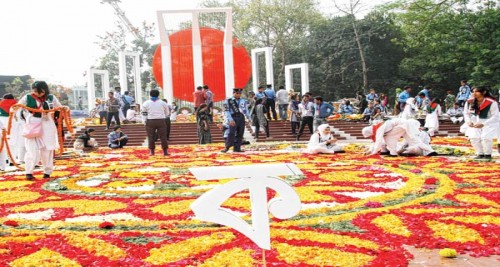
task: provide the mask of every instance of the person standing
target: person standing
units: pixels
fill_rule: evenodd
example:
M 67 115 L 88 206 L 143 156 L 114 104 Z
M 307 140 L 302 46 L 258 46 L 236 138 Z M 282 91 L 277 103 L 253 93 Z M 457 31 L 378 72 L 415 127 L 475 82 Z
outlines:
M 117 126 L 121 125 L 120 124 L 120 118 L 119 114 L 120 110 L 120 104 L 119 99 L 115 98 L 115 94 L 113 92 L 109 92 L 108 95 L 108 99 L 106 102 L 107 111 L 106 122 L 106 126 L 105 130 L 109 130 L 110 125 L 111 121 L 114 117 Z
M 193 94 L 193 98 L 194 108 L 195 112 L 196 112 L 201 104 L 206 103 L 207 97 L 204 91 L 202 90 L 203 88 L 202 86 L 198 86 Z
M 481 86 L 481 87 L 473 87 L 473 99 L 466 102 L 464 110 L 465 111 L 463 128 L 464 126 L 465 134 L 469 139 L 475 150 L 476 155 L 476 159 L 491 159 L 493 139 L 498 137 L 499 125 L 500 118 L 498 104 L 495 98 L 494 99 L 486 88 Z
M 410 97 L 410 93 L 412 90 L 413 89 L 409 86 L 405 86 L 403 92 L 401 92 L 398 96 L 398 100 L 400 111 L 403 112 L 405 108 L 407 101 Z
M 225 148 L 220 152 L 225 153 L 233 146 L 233 152 L 245 152 L 241 148 L 245 125 L 245 117 L 250 121 L 250 115 L 248 111 L 247 106 L 246 100 L 241 98 L 242 90 L 244 89 L 238 88 L 233 88 L 233 97 L 227 99 L 224 103 L 225 110 L 225 114 L 229 124 L 229 133 L 225 143 Z
M 266 134 L 266 137 L 269 137 L 269 123 L 266 117 L 265 116 L 267 110 L 266 109 L 262 102 L 262 99 L 258 99 L 255 103 L 255 104 L 254 108 L 250 112 L 252 120 L 252 123 L 255 127 L 255 138 L 258 139 L 259 137 L 259 133 L 261 132 Z
M 318 126 L 323 124 L 327 124 L 327 118 L 331 115 L 332 115 L 335 109 L 333 106 L 328 103 L 324 102 L 322 97 L 321 96 L 317 96 L 313 99 L 315 99 L 314 112 L 314 116 L 313 129 L 315 132 Z
M 197 123 L 198 129 L 199 144 L 208 144 L 212 142 L 210 127 L 210 122 L 208 105 L 206 103 L 202 103 L 204 104 L 201 104 L 197 113 L 198 117 Z
M 296 137 L 296 141 L 299 141 L 300 137 L 303 133 L 305 127 L 307 124 L 311 135 L 312 133 L 313 135 L 313 123 L 314 105 L 310 100 L 310 96 L 307 94 L 305 94 L 302 99 L 302 101 L 299 105 L 299 114 L 301 117 L 300 127 Z
M 1 100 L 0 101 L 0 124 L 2 124 L 4 128 L 7 127 L 9 119 L 9 115 L 11 107 L 17 103 L 17 101 L 12 94 L 5 94 Z M 7 150 L 5 146 L 0 153 L 0 165 L 4 165 L 6 164 L 7 154 Z M 11 131 L 11 136 L 8 140 L 9 147 L 13 148 L 16 144 L 12 141 L 17 137 L 13 136 L 13 131 Z M 0 169 L 5 170 L 5 166 L 2 169 L 0 166 Z M 0 133 L 0 138 L 2 135 L 2 133 Z
M 436 99 L 430 103 L 426 108 L 426 114 L 424 127 L 428 129 L 428 133 L 431 137 L 434 136 L 439 129 L 439 118 L 442 114 L 440 99 Z
M 271 121 L 271 114 L 270 114 L 272 111 L 272 118 L 275 120 L 277 120 L 276 105 L 276 100 L 275 102 L 276 96 L 274 89 L 273 89 L 271 84 L 268 84 L 266 90 L 265 88 L 264 93 L 266 97 L 265 106 L 267 110 L 267 115 L 268 121 Z
M 42 133 L 41 137 L 25 137 L 26 154 L 24 159 L 25 163 L 25 173 L 27 181 L 35 179 L 33 175 L 34 168 L 41 160 L 44 174 L 43 178 L 49 179 L 54 167 L 54 150 L 59 147 L 59 140 L 56 126 L 51 114 L 44 112 L 38 112 L 23 110 L 22 113 L 25 119 L 26 127 L 30 124 L 37 123 L 41 123 Z M 26 95 L 18 102 L 32 109 L 47 110 L 62 106 L 57 98 L 50 93 L 47 83 L 44 81 L 37 81 L 32 84 L 32 93 Z
M 280 86 L 279 89 L 276 94 L 276 97 L 278 101 L 279 114 L 280 118 L 282 121 L 286 121 L 288 117 L 288 112 L 289 100 L 288 102 L 289 97 L 288 93 L 285 89 L 284 86 Z
M 300 114 L 299 105 L 300 103 L 299 98 L 297 94 L 293 94 L 292 96 L 291 94 L 291 102 L 289 108 L 289 109 L 291 113 L 290 119 L 291 125 L 291 131 L 293 135 L 296 135 L 298 128 L 299 130 L 300 124 L 300 119 L 301 121 Z
M 123 104 L 121 109 L 125 117 L 126 117 L 127 112 L 131 107 L 134 101 L 134 97 L 133 99 L 130 95 L 129 97 L 129 91 L 125 91 L 123 96 L 121 98 Z
M 203 88 L 204 92 L 206 96 L 206 101 L 205 103 L 207 104 L 208 108 L 206 112 L 208 116 L 210 122 L 213 122 L 213 99 L 214 95 L 213 93 L 208 86 L 209 85 L 204 85 Z
M 79 97 L 78 102 L 78 108 L 79 110 L 83 110 L 83 102 L 82 97 Z
M 146 128 L 148 139 L 148 147 L 150 151 L 150 156 L 153 156 L 155 152 L 155 145 L 156 135 L 160 138 L 161 142 L 161 146 L 163 151 L 163 155 L 166 156 L 168 155 L 167 148 L 168 150 L 167 131 L 166 118 L 170 116 L 170 110 L 168 105 L 163 101 L 159 99 L 159 90 L 155 89 L 150 91 L 150 99 L 145 101 L 142 106 L 142 113 L 146 115 Z
M 258 91 L 255 96 L 256 101 L 258 99 L 263 99 L 263 101 L 266 101 L 266 96 L 264 92 L 264 88 L 263 86 L 259 86 L 257 90 L 258 90 Z
M 401 111 L 402 112 L 399 101 L 399 95 L 400 95 L 402 91 L 401 88 L 396 88 L 395 91 L 395 99 L 394 104 L 393 111 L 392 115 L 399 115 Z
M 99 115 L 99 124 L 103 125 L 102 124 L 104 118 L 107 122 L 107 111 L 106 102 L 101 100 L 97 106 L 97 110 Z
M 176 103 L 177 102 L 173 102 L 171 106 L 172 109 L 171 110 L 170 120 L 172 121 L 176 121 L 177 116 L 178 112 L 178 107 Z
M 115 149 L 118 148 L 122 148 L 127 144 L 128 140 L 128 136 L 121 131 L 121 127 L 122 126 L 118 125 L 114 127 L 112 132 L 108 134 L 108 147 Z
M 465 103 L 469 98 L 471 94 L 471 89 L 469 85 L 467 84 L 467 80 L 462 80 L 460 81 L 461 85 L 458 92 L 456 98 L 458 104 L 462 107 L 464 107 Z
M 125 116 L 126 114 L 122 111 L 121 107 L 124 105 L 122 96 L 121 92 L 121 88 L 120 86 L 116 86 L 114 89 L 114 98 L 116 98 L 117 99 L 119 104 L 118 113 L 119 117 L 121 121 L 125 120 Z

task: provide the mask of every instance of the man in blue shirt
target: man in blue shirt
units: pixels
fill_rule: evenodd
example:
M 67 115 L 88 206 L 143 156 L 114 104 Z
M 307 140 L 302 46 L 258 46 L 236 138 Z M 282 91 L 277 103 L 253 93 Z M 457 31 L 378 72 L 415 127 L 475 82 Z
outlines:
M 118 148 L 122 148 L 126 145 L 128 140 L 128 136 L 121 131 L 121 127 L 122 126 L 118 125 L 114 127 L 114 131 L 108 134 L 108 146 L 113 149 Z
M 269 122 L 271 119 L 271 114 L 270 114 L 272 111 L 272 116 L 274 120 L 277 120 L 276 103 L 275 104 L 276 95 L 274 89 L 273 89 L 271 84 L 268 84 L 266 89 L 265 89 L 264 93 L 267 99 L 265 103 L 265 106 L 267 110 L 267 118 Z
M 122 109 L 122 111 L 124 115 L 125 117 L 129 108 L 130 109 L 132 105 L 134 102 L 134 98 L 133 98 L 129 95 L 129 91 L 125 91 L 123 96 L 122 97 L 121 101 L 123 102 Z
M 322 97 L 321 96 L 317 96 L 313 99 L 315 99 L 314 110 L 314 120 L 313 124 L 314 132 L 315 132 L 318 126 L 323 124 L 327 124 L 327 118 L 333 113 L 335 109 L 333 106 L 326 102 L 324 102 Z
M 258 92 L 255 95 L 255 100 L 260 99 L 264 99 L 264 100 L 266 99 L 266 95 L 264 93 L 264 88 L 263 86 L 259 86 L 258 88 Z
M 460 107 L 464 107 L 465 101 L 469 98 L 471 93 L 471 89 L 469 85 L 467 84 L 467 80 L 461 80 L 461 86 L 459 89 L 459 91 L 456 97 L 456 100 Z
M 400 106 L 400 110 L 403 111 L 406 104 L 406 100 L 409 98 L 410 98 L 410 93 L 412 89 L 410 86 L 405 86 L 404 89 L 404 91 L 400 93 L 398 97 L 398 101 Z
M 226 117 L 229 123 L 229 132 L 228 136 L 225 141 L 225 148 L 220 152 L 225 153 L 233 146 L 233 152 L 245 152 L 241 148 L 242 141 L 245 128 L 245 117 L 250 121 L 250 115 L 247 108 L 247 101 L 241 98 L 241 96 L 243 89 L 239 88 L 233 88 L 233 97 L 227 99 L 224 103 Z

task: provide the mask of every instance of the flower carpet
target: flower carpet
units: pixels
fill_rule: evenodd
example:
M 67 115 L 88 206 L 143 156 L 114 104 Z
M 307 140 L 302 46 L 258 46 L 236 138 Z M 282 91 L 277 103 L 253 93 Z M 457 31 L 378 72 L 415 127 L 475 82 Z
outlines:
M 171 157 L 148 156 L 147 148 L 106 149 L 78 158 L 57 160 L 52 180 L 42 179 L 40 172 L 36 173 L 37 181 L 26 181 L 22 171 L 3 173 L 0 182 L 0 266 L 368 266 L 407 266 L 413 256 L 403 246 L 436 249 L 449 248 L 475 257 L 500 255 L 500 165 L 496 162 L 473 162 L 463 157 L 396 157 L 366 156 L 359 152 L 361 145 L 348 146 L 345 153 L 330 155 L 303 154 L 296 145 L 278 144 L 261 151 L 249 145 L 247 153 L 218 153 L 222 145 L 178 146 L 170 148 Z M 245 236 L 230 228 L 196 219 L 189 205 L 206 191 L 231 180 L 199 181 L 188 171 L 189 167 L 225 166 L 274 163 L 295 163 L 304 175 L 280 177 L 293 185 L 302 203 L 301 213 L 284 221 L 271 216 L 271 250 L 263 251 Z M 244 220 L 251 222 L 249 191 L 244 191 L 230 197 L 224 204 L 225 208 L 238 212 Z M 452 139 L 436 138 L 435 142 L 461 151 L 460 155 L 469 153 L 465 142 Z M 276 192 L 268 190 L 268 198 L 274 197 Z

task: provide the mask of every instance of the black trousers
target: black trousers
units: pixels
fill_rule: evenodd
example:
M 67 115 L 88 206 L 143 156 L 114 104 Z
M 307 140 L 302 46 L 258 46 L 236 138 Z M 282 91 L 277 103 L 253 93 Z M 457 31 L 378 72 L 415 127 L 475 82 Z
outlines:
M 297 128 L 298 130 L 300 126 L 300 122 L 296 121 L 291 121 L 291 126 L 292 134 L 296 134 L 297 130 Z
M 255 125 L 255 138 L 258 138 L 259 137 L 260 129 L 260 124 L 257 122 Z M 269 121 L 265 127 L 264 125 L 264 129 L 265 131 L 266 137 L 269 137 L 270 136 L 269 125 Z
M 116 125 L 120 125 L 119 111 L 115 111 L 117 112 L 107 112 L 106 121 L 106 125 L 108 129 L 110 126 L 111 121 L 114 116 L 116 123 Z
M 166 127 L 166 134 L 167 140 L 170 140 L 171 123 L 170 117 L 169 117 L 165 119 Z
M 226 148 L 228 148 L 233 147 L 233 151 L 240 151 L 245 127 L 245 117 L 241 114 L 239 115 L 233 114 L 232 117 L 235 123 L 235 125 L 233 126 L 229 125 L 229 133 L 225 143 Z
M 103 119 L 104 119 L 108 120 L 106 119 L 107 115 L 107 111 L 100 111 L 99 114 L 99 124 L 102 124 L 103 123 Z
M 275 105 L 275 100 L 273 99 L 267 99 L 265 103 L 265 106 L 267 110 L 267 114 L 268 121 L 271 121 L 271 117 L 270 112 L 272 112 L 272 116 L 274 120 L 277 120 L 277 115 Z
M 307 117 L 302 117 L 302 119 L 300 123 L 300 127 L 299 130 L 298 135 L 301 135 L 303 132 L 306 125 L 308 125 L 310 133 L 312 134 L 313 132 L 313 117 L 311 116 L 305 116 Z

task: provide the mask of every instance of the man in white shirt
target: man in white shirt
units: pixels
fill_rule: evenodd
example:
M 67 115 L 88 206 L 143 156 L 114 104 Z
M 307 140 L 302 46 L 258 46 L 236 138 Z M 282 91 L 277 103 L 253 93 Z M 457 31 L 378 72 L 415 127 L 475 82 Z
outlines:
M 168 150 L 168 144 L 166 132 L 167 131 L 166 118 L 169 118 L 170 112 L 169 107 L 166 102 L 162 101 L 159 97 L 159 90 L 155 89 L 150 91 L 150 100 L 146 100 L 143 104 L 142 109 L 142 113 L 146 115 L 146 128 L 148 139 L 148 145 L 150 152 L 150 156 L 154 156 L 155 147 L 155 143 L 156 137 L 159 137 L 161 141 L 161 146 L 163 151 L 163 155 L 166 156 L 168 155 L 167 148 Z
M 127 121 L 132 123 L 136 123 L 140 122 L 140 120 L 137 115 L 137 106 L 133 105 L 130 109 L 127 110 L 126 119 Z
M 278 92 L 277 90 L 276 96 L 278 104 L 279 111 L 279 115 L 282 121 L 286 121 L 287 120 L 289 100 L 288 92 L 285 90 L 284 86 L 280 86 Z
M 313 134 L 313 120 L 314 104 L 308 100 L 310 100 L 310 98 L 308 94 L 304 95 L 300 104 L 299 105 L 299 113 L 301 117 L 300 128 L 299 126 L 299 131 L 296 137 L 296 141 L 299 141 L 300 137 L 303 133 L 304 129 L 307 123 L 311 134 Z
M 462 122 L 464 118 L 463 109 L 458 103 L 455 103 L 453 107 L 448 109 L 446 113 L 454 124 L 458 124 Z

